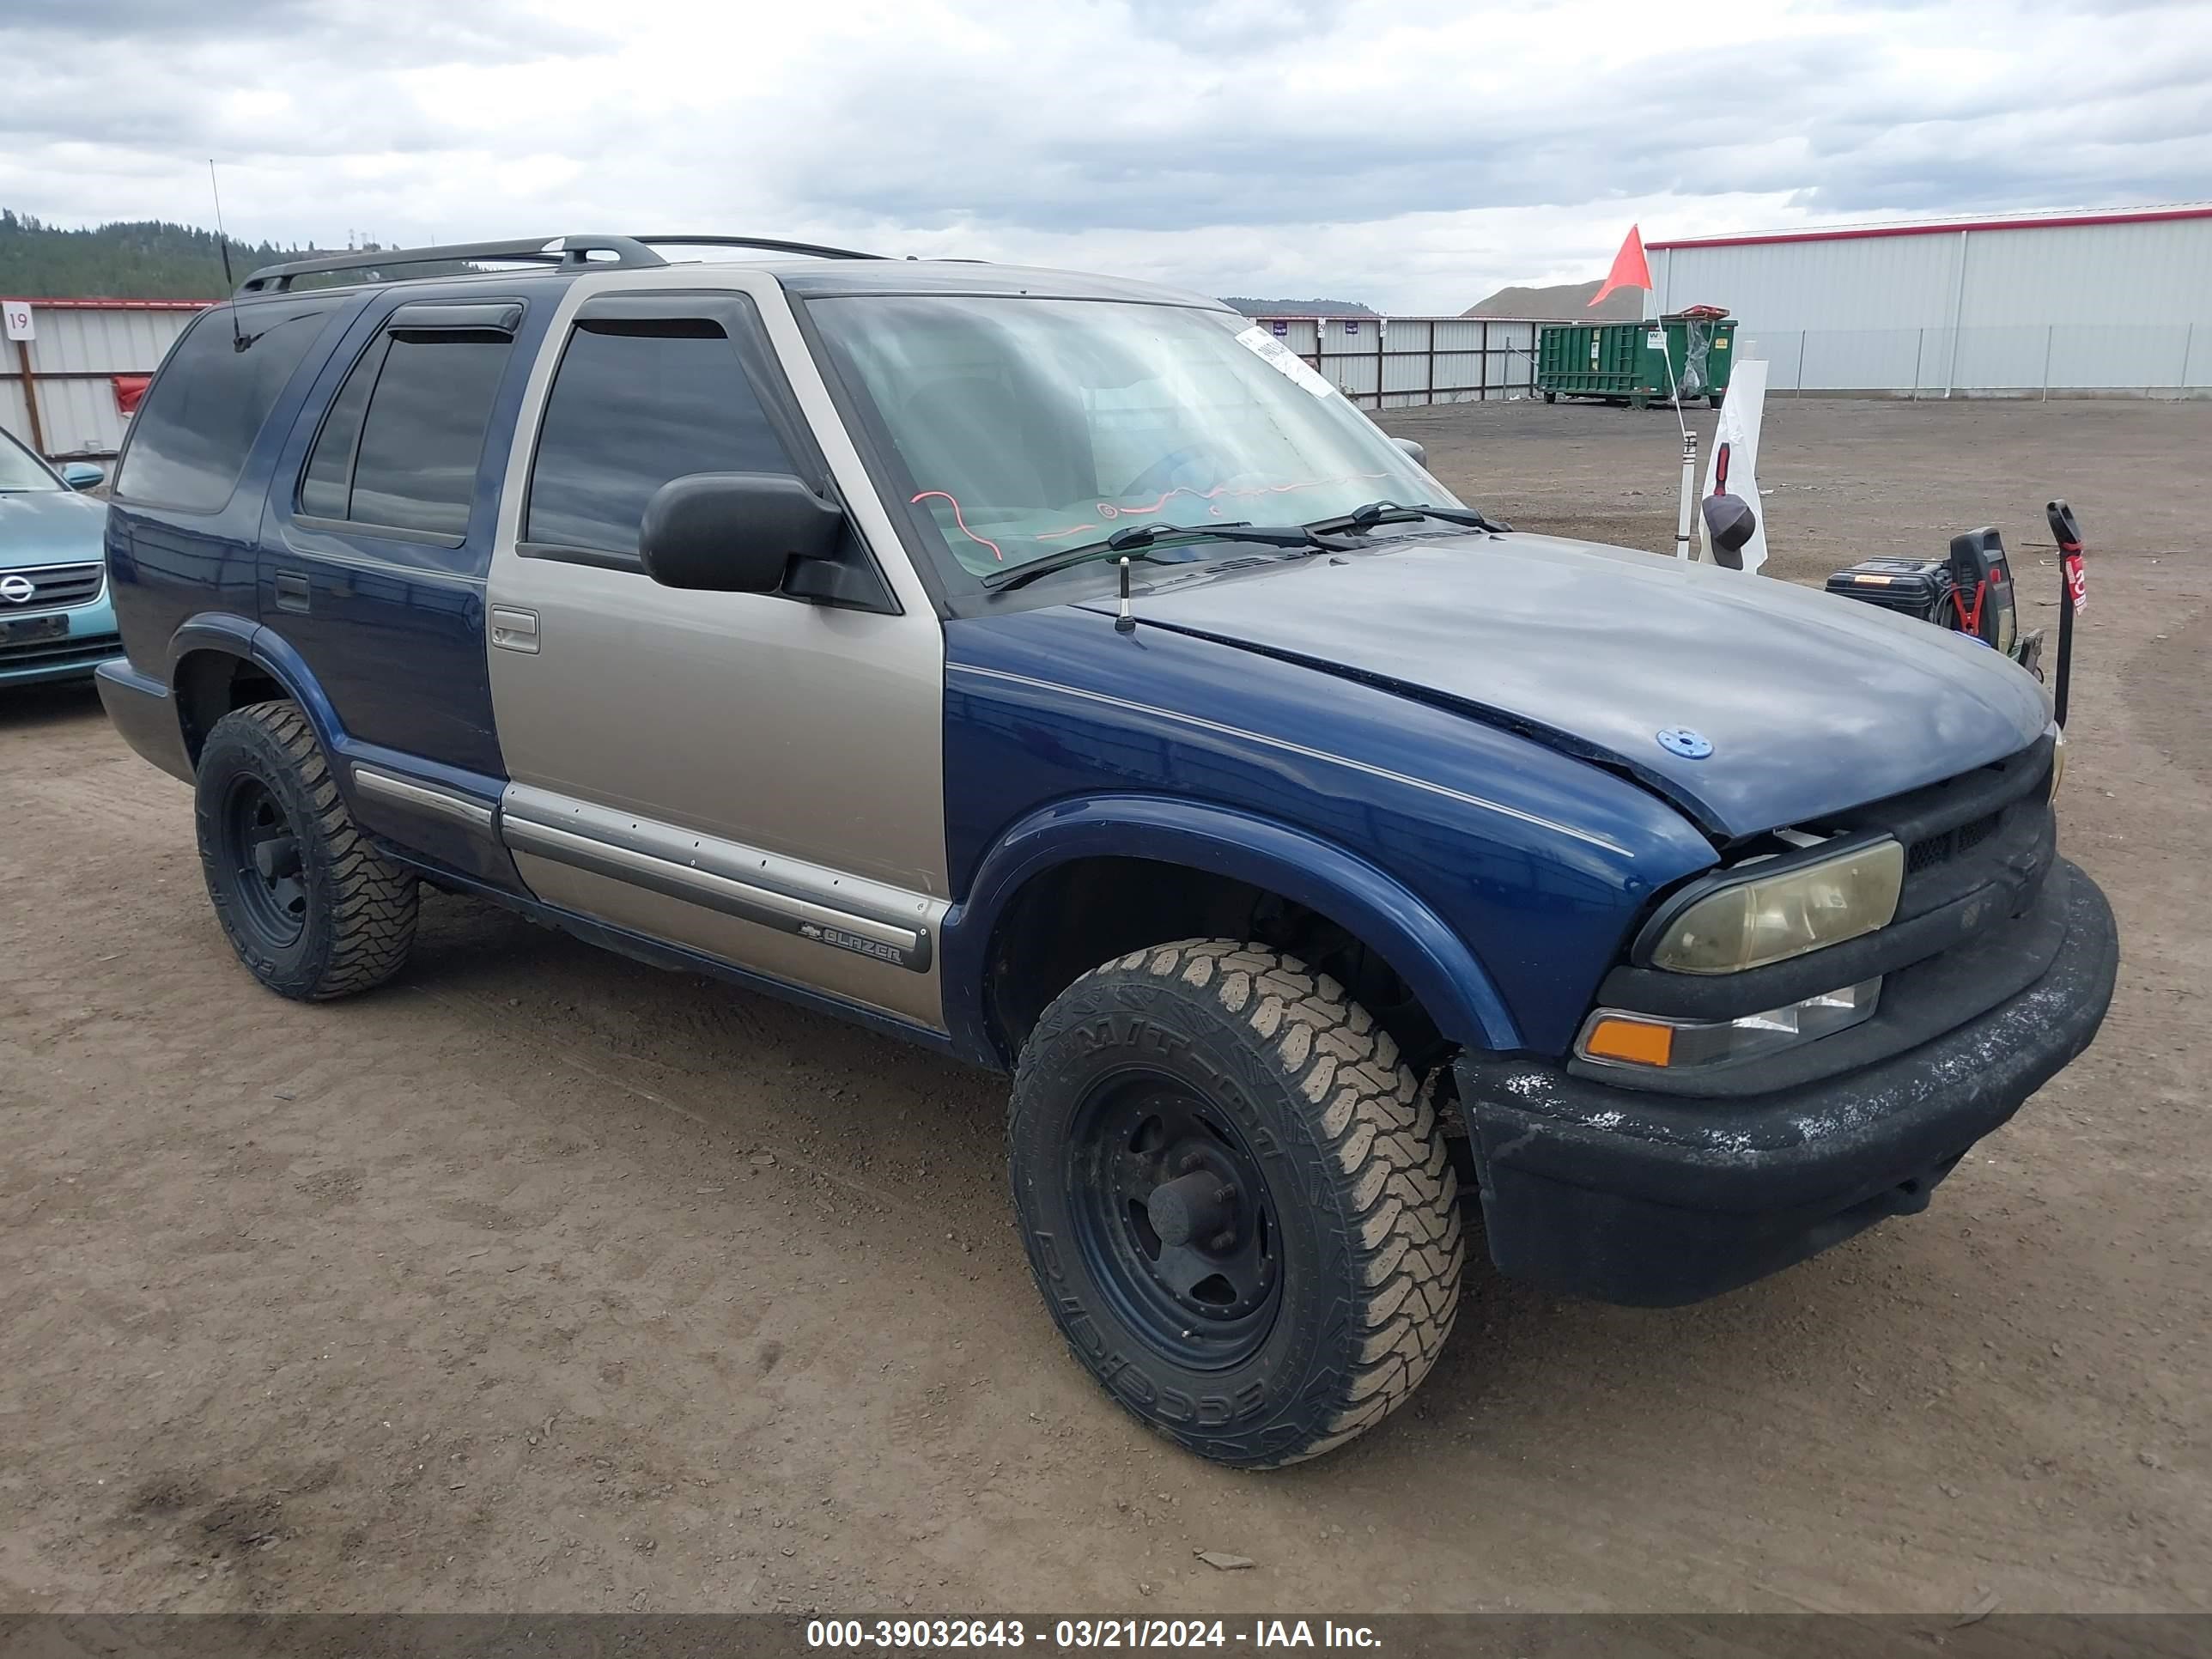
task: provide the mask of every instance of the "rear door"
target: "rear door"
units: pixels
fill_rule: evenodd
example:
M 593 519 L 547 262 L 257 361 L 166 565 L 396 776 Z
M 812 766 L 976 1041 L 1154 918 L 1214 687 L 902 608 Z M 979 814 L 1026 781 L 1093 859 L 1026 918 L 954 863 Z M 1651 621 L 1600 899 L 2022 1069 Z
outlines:
M 653 278 L 580 279 L 570 292 L 526 392 L 491 572 L 489 633 L 492 692 L 511 784 L 502 802 L 501 830 L 529 886 L 549 902 L 942 1030 L 935 943 L 947 896 L 941 790 L 942 629 L 836 420 L 779 287 L 763 273 L 711 292 L 680 269 Z M 784 595 L 675 591 L 652 582 L 637 559 L 638 520 L 653 493 L 674 477 L 724 470 L 789 473 L 848 509 L 854 538 L 848 556 L 872 564 L 884 580 L 881 603 L 833 605 Z
M 280 460 L 262 532 L 260 621 L 304 659 L 350 739 L 463 773 L 494 789 L 501 769 L 484 671 L 483 596 L 506 456 L 485 454 L 503 388 L 511 406 L 527 365 L 514 360 L 526 307 L 519 298 L 380 303 L 380 319 L 354 334 L 325 375 L 336 390 L 311 398 Z

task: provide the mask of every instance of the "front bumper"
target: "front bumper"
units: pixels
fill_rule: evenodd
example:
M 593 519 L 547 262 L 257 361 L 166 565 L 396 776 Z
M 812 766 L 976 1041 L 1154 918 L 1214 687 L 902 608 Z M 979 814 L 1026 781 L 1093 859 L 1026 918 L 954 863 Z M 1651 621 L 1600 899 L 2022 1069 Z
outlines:
M 1848 1073 L 1761 1096 L 1706 1099 L 1648 1093 L 1570 1074 L 1563 1064 L 1522 1056 L 1468 1056 L 1456 1067 L 1473 1142 L 1490 1253 L 1501 1272 L 1599 1299 L 1634 1305 L 1675 1305 L 1711 1297 L 1803 1260 L 1890 1215 L 1916 1211 L 1973 1143 L 2008 1120 L 2027 1097 L 2090 1045 L 2108 1007 L 2118 964 L 2116 927 L 2103 894 L 2079 868 L 2062 860 L 2051 872 L 2044 896 L 2065 933 L 2041 975 L 1985 1012 L 1929 1040 Z
M 122 655 L 123 647 L 112 605 L 104 591 L 97 600 L 60 613 L 67 618 L 67 632 L 59 638 L 27 644 L 0 644 L 0 686 L 17 686 L 90 677 L 100 661 Z M 9 612 L 11 617 L 26 613 Z

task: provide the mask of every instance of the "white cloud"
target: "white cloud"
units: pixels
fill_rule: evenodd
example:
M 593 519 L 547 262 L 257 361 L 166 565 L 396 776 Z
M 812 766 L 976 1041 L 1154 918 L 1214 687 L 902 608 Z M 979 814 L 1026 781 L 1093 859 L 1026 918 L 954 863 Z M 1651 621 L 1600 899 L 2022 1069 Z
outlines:
M 810 8 L 674 0 L 611 12 L 597 0 L 331 0 L 315 6 L 240 0 L 217 14 L 157 0 L 15 0 L 0 21 L 11 94 L 0 106 L 0 203 L 64 223 L 154 216 L 205 222 L 204 156 L 220 158 L 230 229 L 247 238 L 341 243 L 352 229 L 389 241 L 611 229 L 720 229 L 1119 270 L 1204 291 L 1348 298 L 1398 310 L 1458 310 L 1500 283 L 1597 275 L 1632 219 L 1651 238 L 1906 213 L 2169 199 L 2201 192 L 2212 171 L 2212 16 L 2201 4 L 2112 9 L 2025 0 L 1959 6 L 1810 4 L 1735 8 L 1688 30 L 1644 5 L 1587 0 L 1492 10 L 1444 0 L 849 0 Z

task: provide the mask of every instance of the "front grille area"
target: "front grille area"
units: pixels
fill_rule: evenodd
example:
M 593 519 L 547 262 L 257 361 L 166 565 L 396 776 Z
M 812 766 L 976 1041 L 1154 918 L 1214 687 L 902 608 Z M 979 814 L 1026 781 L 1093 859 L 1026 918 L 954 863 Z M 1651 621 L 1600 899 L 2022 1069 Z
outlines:
M 122 653 L 119 636 L 112 635 L 77 635 L 27 644 L 0 644 L 0 673 L 42 669 L 64 669 L 76 665 L 89 666 Z
M 2002 823 L 2002 812 L 1989 814 L 1948 830 L 1913 842 L 1907 849 L 1907 874 L 1919 873 L 1967 852 L 1996 833 Z
M 0 570 L 0 585 L 5 585 L 10 577 L 28 581 L 33 592 L 19 600 L 0 592 L 0 617 L 87 605 L 98 598 L 104 584 L 104 566 L 96 562 Z
M 2053 849 L 2053 818 L 2048 799 L 2054 740 L 2047 735 L 2008 757 L 1906 793 L 1829 816 L 1811 828 L 1827 834 L 1872 831 L 1892 835 L 1906 848 L 1906 874 L 1897 918 L 1905 919 L 1952 901 L 2026 860 L 2039 867 L 2032 878 L 2038 883 Z

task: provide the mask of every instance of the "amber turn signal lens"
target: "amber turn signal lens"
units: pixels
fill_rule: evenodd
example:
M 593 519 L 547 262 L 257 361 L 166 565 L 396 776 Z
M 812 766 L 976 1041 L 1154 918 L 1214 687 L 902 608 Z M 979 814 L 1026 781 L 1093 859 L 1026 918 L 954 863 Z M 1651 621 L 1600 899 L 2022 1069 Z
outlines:
M 1669 1064 L 1674 1032 L 1673 1026 L 1608 1017 L 1596 1021 L 1581 1046 L 1589 1057 L 1663 1067 Z

